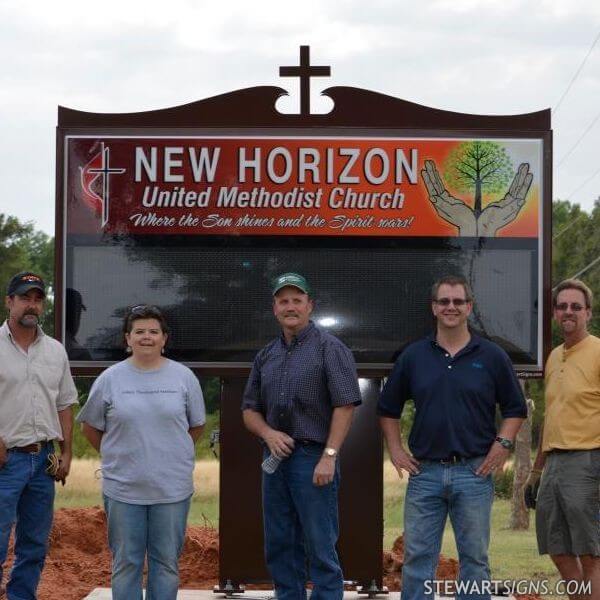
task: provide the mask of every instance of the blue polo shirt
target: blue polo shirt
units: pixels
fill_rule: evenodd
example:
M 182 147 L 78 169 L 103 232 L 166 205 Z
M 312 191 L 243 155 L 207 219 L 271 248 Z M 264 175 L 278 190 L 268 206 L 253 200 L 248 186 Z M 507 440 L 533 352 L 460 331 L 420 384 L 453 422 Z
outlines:
M 496 436 L 495 415 L 497 404 L 503 418 L 527 416 L 526 403 L 508 355 L 496 344 L 473 334 L 470 343 L 453 357 L 436 342 L 433 334 L 408 346 L 399 357 L 382 391 L 378 405 L 378 415 L 399 419 L 406 401 L 412 399 L 415 405 L 415 419 L 409 438 L 409 450 L 418 459 L 440 460 L 451 456 L 472 457 L 486 455 Z

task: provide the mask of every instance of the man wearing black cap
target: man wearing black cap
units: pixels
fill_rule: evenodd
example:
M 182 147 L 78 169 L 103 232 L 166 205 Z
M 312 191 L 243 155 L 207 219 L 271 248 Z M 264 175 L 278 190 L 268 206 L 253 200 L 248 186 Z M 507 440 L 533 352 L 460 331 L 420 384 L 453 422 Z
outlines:
M 6 592 L 8 600 L 18 600 L 35 597 L 46 554 L 48 537 L 52 522 L 54 494 L 54 480 L 64 482 L 69 472 L 71 457 L 72 416 L 71 405 L 77 403 L 77 392 L 69 370 L 68 360 L 63 345 L 44 334 L 38 323 L 44 307 L 45 285 L 40 276 L 30 272 L 23 272 L 14 276 L 9 283 L 5 301 L 9 316 L 0 329 L 0 597 Z M 5 590 L 2 584 L 2 566 L 6 559 L 10 530 L 15 523 L 15 561 Z M 46 472 L 53 449 L 53 440 L 58 440 L 61 450 L 58 468 L 53 478 Z
M 309 320 L 314 306 L 305 277 L 295 273 L 285 273 L 276 279 L 273 286 L 273 310 L 282 330 L 281 336 L 271 342 L 257 354 L 244 394 L 242 407 L 245 426 L 253 433 L 262 439 L 265 445 L 265 457 L 274 457 L 270 468 L 263 467 L 263 512 L 266 562 L 273 579 L 278 600 L 305 600 L 308 574 L 313 584 L 312 600 L 341 600 L 343 596 L 343 577 L 335 546 L 338 535 L 337 494 L 339 479 L 337 455 L 350 426 L 354 408 L 361 403 L 355 364 L 350 350 L 335 337 L 317 327 Z

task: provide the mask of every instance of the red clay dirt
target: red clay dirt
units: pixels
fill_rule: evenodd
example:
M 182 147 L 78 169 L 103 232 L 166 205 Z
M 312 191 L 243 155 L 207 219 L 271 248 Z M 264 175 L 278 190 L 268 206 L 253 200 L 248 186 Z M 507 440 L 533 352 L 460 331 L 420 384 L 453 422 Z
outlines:
M 50 538 L 50 547 L 38 593 L 39 600 L 80 600 L 97 587 L 110 587 L 110 556 L 106 539 L 106 518 L 100 506 L 90 508 L 60 509 L 55 512 L 54 523 Z M 218 581 L 218 533 L 214 528 L 190 526 L 187 530 L 183 554 L 180 560 L 180 571 L 181 587 L 189 589 L 211 589 Z M 395 542 L 390 552 L 384 552 L 383 561 L 384 583 L 390 591 L 398 591 L 401 586 L 401 569 L 403 561 L 403 542 L 400 536 Z M 437 579 L 455 579 L 458 572 L 457 560 L 441 557 L 437 573 Z M 539 596 L 522 596 L 519 600 L 537 600 Z M 12 547 L 11 549 L 5 572 L 9 570 L 12 560 Z

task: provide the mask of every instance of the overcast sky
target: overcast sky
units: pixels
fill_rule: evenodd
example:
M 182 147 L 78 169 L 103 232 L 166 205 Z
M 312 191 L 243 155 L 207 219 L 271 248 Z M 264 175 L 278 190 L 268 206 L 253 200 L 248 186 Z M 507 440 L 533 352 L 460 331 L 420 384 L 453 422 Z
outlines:
M 553 115 L 554 145 L 554 198 L 569 199 L 590 210 L 600 191 L 600 113 L 600 41 L 596 44 L 576 79 L 571 82 L 600 32 L 600 2 L 596 0 L 435 0 L 411 2 L 400 0 L 243 1 L 165 0 L 158 1 L 104 0 L 100 3 L 76 1 L 0 0 L 0 156 L 2 191 L 0 210 L 54 234 L 55 132 L 58 105 L 94 112 L 131 112 L 175 106 L 241 88 L 259 85 L 278 85 L 295 92 L 291 80 L 278 78 L 278 66 L 297 63 L 300 44 L 310 44 L 312 64 L 332 65 L 332 78 L 313 80 L 313 93 L 336 84 L 362 87 L 440 109 L 483 114 L 517 114 L 555 107 L 571 83 L 570 89 Z M 289 112 L 297 107 L 296 94 L 280 107 Z

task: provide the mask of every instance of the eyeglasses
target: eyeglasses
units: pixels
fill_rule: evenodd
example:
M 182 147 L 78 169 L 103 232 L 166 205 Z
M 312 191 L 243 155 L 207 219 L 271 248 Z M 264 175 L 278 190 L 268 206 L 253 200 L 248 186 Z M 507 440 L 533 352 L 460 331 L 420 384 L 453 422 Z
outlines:
M 135 306 L 130 309 L 130 315 L 151 315 L 155 316 L 162 317 L 162 313 L 158 307 L 150 305 L 143 304 Z
M 555 309 L 559 311 L 565 311 L 569 309 L 574 312 L 578 312 L 582 311 L 585 307 L 578 303 L 570 303 L 562 302 L 564 303 L 557 304 L 555 305 Z
M 438 299 L 433 301 L 438 305 L 446 307 L 452 304 L 457 307 L 461 307 L 471 301 L 465 299 L 459 298 L 444 298 L 446 297 Z

